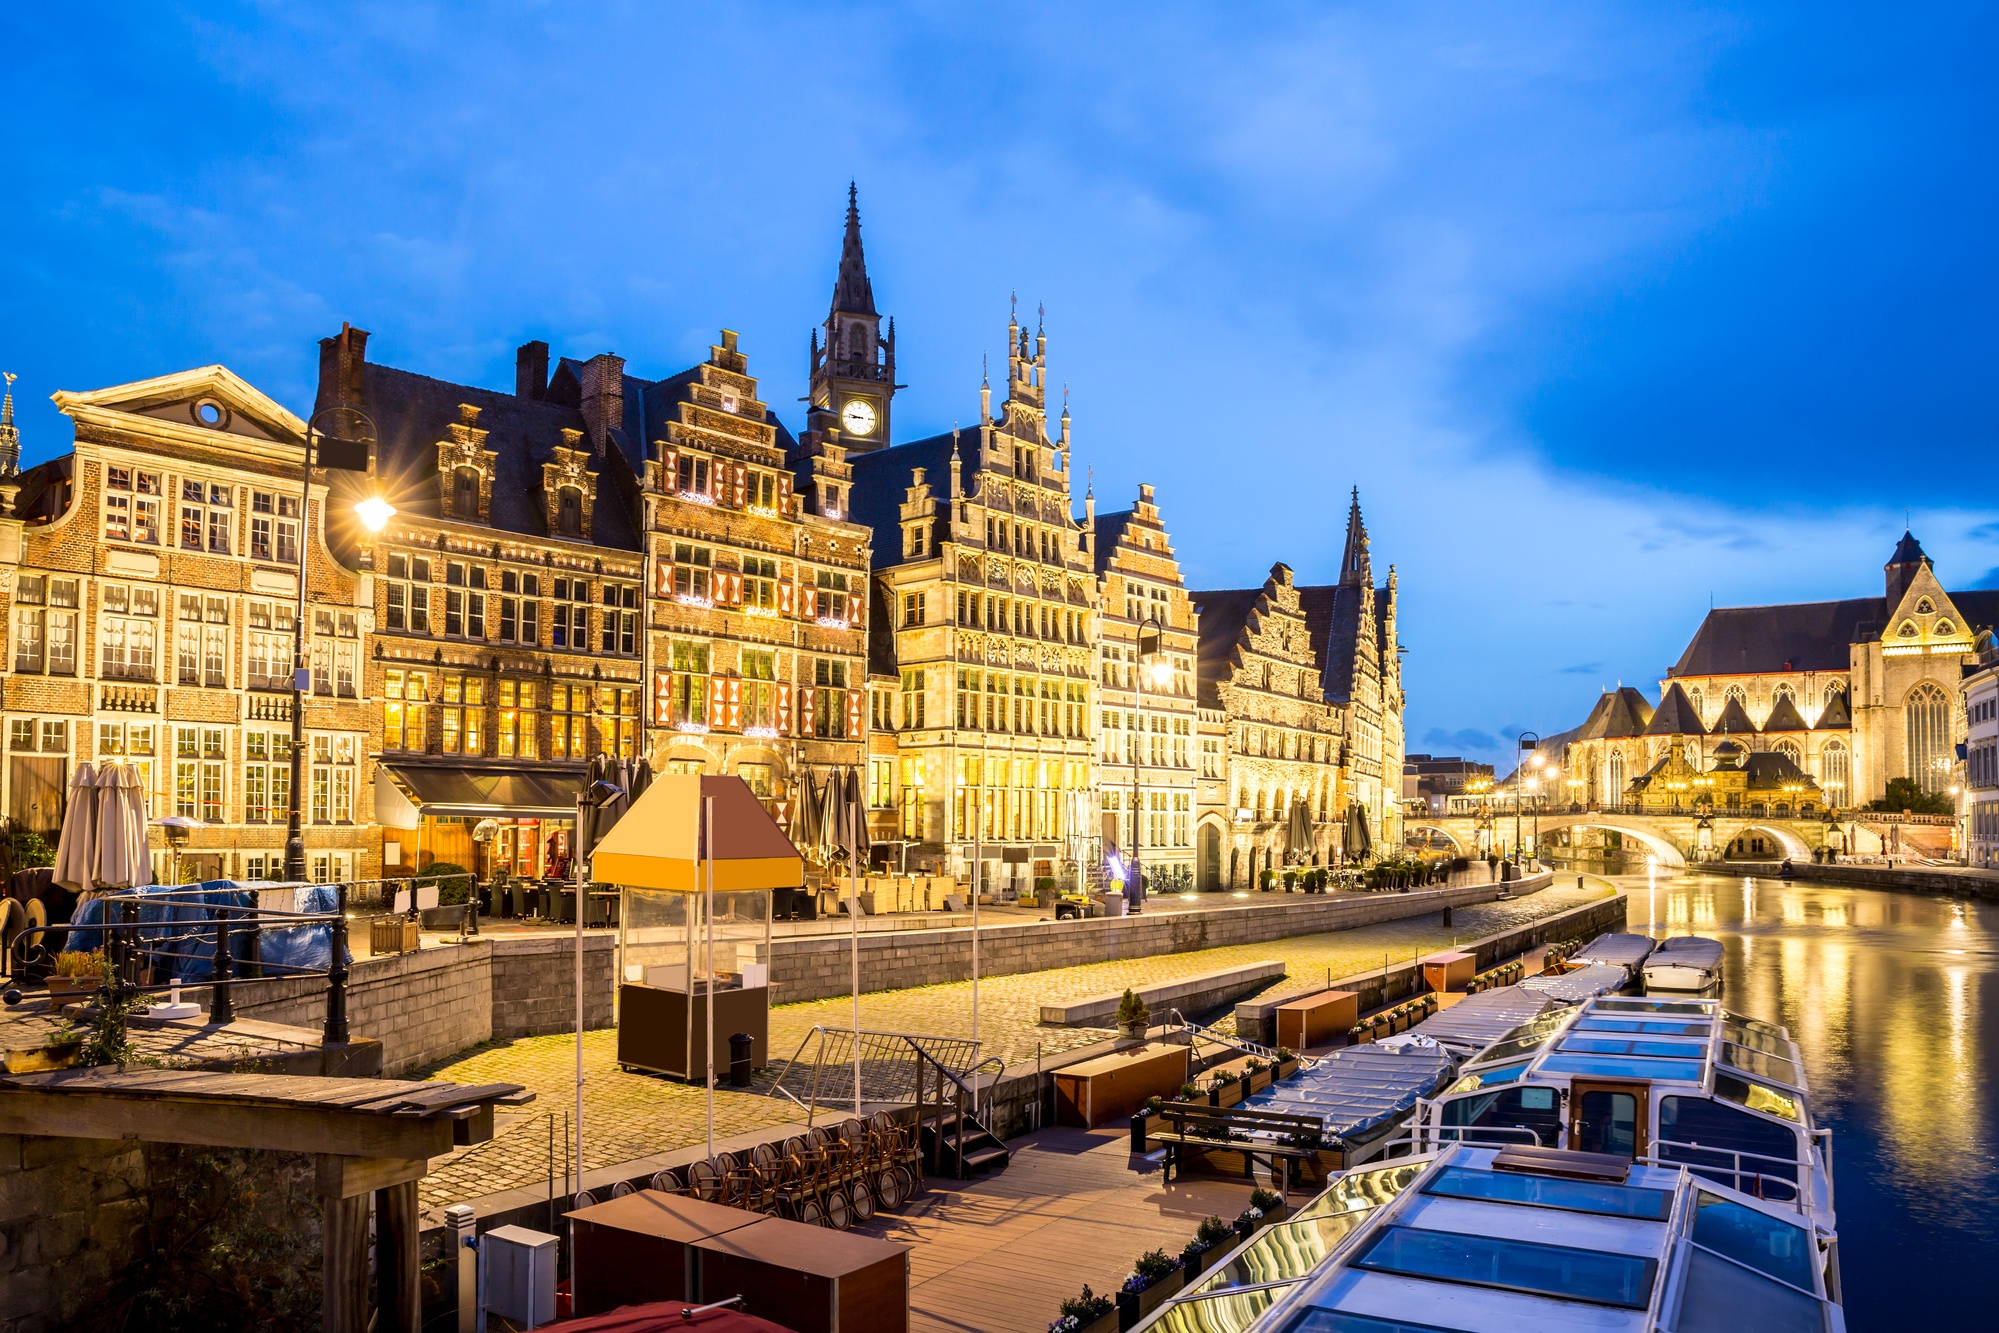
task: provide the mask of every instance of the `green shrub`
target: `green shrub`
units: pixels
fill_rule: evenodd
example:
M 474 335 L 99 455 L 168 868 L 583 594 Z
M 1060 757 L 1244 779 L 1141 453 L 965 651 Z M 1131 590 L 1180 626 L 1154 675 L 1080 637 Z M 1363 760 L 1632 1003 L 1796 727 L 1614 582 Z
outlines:
M 1261 1188 L 1254 1189 L 1250 1197 L 1250 1206 L 1267 1213 L 1281 1204 L 1283 1200 L 1275 1192 Z
M 1218 1216 L 1211 1216 L 1200 1222 L 1195 1239 L 1205 1247 L 1211 1247 L 1223 1241 L 1233 1239 L 1233 1229 Z
M 1056 879 L 1052 876 L 1040 876 L 1035 879 L 1035 891 L 1038 898 L 1054 894 L 1056 887 Z
M 439 888 L 439 902 L 441 906 L 461 905 L 470 900 L 472 881 L 466 868 L 459 864 L 448 862 L 435 862 L 413 878 L 412 888 L 431 883 L 437 883 Z M 462 877 L 445 882 L 451 876 Z
M 1150 1013 L 1145 1003 L 1128 987 L 1122 995 L 1117 1013 L 1117 1020 L 1120 1026 L 1132 1025 L 1149 1020 Z
M 1955 801 L 1946 794 L 1927 791 L 1908 776 L 1888 779 L 1884 796 L 1871 802 L 1867 808 L 1872 811 L 1897 813 L 1905 811 L 1916 814 L 1948 815 L 1955 813 Z
M 1179 1091 L 1179 1101 L 1194 1101 L 1200 1099 L 1202 1095 L 1201 1091 L 1194 1083 L 1190 1082 L 1182 1085 Z
M 1133 1267 L 1134 1275 L 1145 1280 L 1147 1286 L 1172 1274 L 1180 1265 L 1161 1249 L 1154 1249 L 1139 1256 Z
M 1065 1319 L 1075 1319 L 1077 1327 L 1086 1326 L 1108 1314 L 1116 1307 L 1112 1297 L 1096 1295 L 1086 1283 L 1080 1295 L 1064 1300 L 1059 1307 L 1059 1314 Z

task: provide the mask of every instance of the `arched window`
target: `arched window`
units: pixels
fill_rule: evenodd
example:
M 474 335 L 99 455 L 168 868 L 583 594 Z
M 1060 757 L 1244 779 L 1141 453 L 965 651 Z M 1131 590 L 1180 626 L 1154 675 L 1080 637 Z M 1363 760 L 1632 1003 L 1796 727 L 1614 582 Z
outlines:
M 1939 619 L 1934 628 L 1935 634 L 1939 636 L 1949 636 L 1956 633 L 1956 629 L 1953 623 L 1947 619 Z
M 1740 685 L 1732 684 L 1726 688 L 1724 697 L 1725 701 L 1724 706 L 1727 700 L 1733 700 L 1739 703 L 1746 702 L 1746 693 Z
M 1948 779 L 1950 762 L 1949 707 L 1947 698 L 1934 683 L 1924 682 L 1911 692 L 1905 705 L 1908 775 L 1926 791 L 1942 791 Z
M 1935 609 L 1933 602 L 1926 596 L 1920 599 L 1915 609 L 1918 614 L 1930 614 L 1934 613 Z
M 1624 775 L 1624 762 L 1621 752 L 1613 750 L 1608 759 L 1608 779 L 1604 798 L 1606 803 L 1615 805 L 1622 802 L 1625 788 Z
M 580 489 L 573 487 L 562 487 L 559 494 L 558 515 L 558 531 L 560 535 L 578 537 L 582 536 L 582 494 Z
M 1844 695 L 1845 691 L 1843 684 L 1837 680 L 1827 684 L 1824 693 L 1825 703 L 1829 706 L 1836 696 Z
M 1827 743 L 1820 752 L 1820 784 L 1824 791 L 1828 806 L 1836 808 L 1846 806 L 1850 772 L 1850 755 L 1842 743 L 1836 740 Z
M 869 355 L 869 331 L 864 323 L 856 322 L 849 325 L 849 353 L 852 358 L 858 360 L 866 360 Z
M 453 516 L 459 518 L 476 517 L 478 512 L 479 474 L 475 468 L 461 466 L 454 471 L 454 492 L 452 510 Z
M 1772 694 L 1773 703 L 1786 700 L 1794 700 L 1795 693 L 1792 687 L 1787 683 L 1780 683 L 1774 687 Z
M 1706 718 L 1704 694 L 1698 687 L 1688 691 L 1688 696 L 1694 710 L 1704 723 Z
M 1898 636 L 1904 638 L 1912 638 L 1917 636 L 1919 632 L 1917 626 L 1913 620 L 1906 620 L 1897 630 Z
M 1775 752 L 1783 755 L 1797 765 L 1800 761 L 1800 751 L 1798 745 L 1790 740 L 1781 740 L 1776 743 L 1773 748 Z

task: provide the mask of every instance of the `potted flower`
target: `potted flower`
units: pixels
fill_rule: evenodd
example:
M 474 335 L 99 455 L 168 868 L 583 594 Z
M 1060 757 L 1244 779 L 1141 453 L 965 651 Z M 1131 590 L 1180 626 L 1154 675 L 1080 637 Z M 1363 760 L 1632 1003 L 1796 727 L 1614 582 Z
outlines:
M 1211 1082 L 1214 1106 L 1224 1108 L 1236 1105 L 1242 1100 L 1243 1090 L 1239 1075 L 1231 1071 L 1223 1070 L 1216 1073 Z
M 1129 1330 L 1135 1327 L 1182 1287 L 1184 1280 L 1181 1264 L 1159 1248 L 1140 1255 L 1132 1272 L 1125 1280 L 1118 1296 L 1118 1325 L 1120 1330 Z
M 1144 1154 L 1149 1148 L 1149 1131 L 1153 1118 L 1159 1115 L 1164 1103 L 1159 1096 L 1148 1097 L 1146 1102 L 1139 1110 L 1134 1112 L 1130 1118 L 1131 1152 L 1135 1154 Z
M 1119 1328 L 1117 1304 L 1111 1297 L 1095 1294 L 1086 1283 L 1080 1296 L 1064 1300 L 1059 1308 L 1059 1317 L 1049 1325 L 1049 1333 L 1112 1333 Z
M 1287 1079 L 1297 1072 L 1299 1065 L 1298 1055 L 1287 1048 L 1279 1047 L 1276 1053 L 1276 1062 L 1274 1072 L 1274 1079 Z
M 46 980 L 49 996 L 49 1008 L 58 1012 L 68 1001 L 94 995 L 104 985 L 105 957 L 102 950 L 86 951 L 62 951 L 55 956 L 53 973 Z
M 1117 1014 L 1117 1021 L 1120 1032 L 1126 1039 L 1144 1040 L 1148 1034 L 1150 1016 L 1148 1008 L 1132 989 L 1127 988 L 1122 995 Z
M 1183 1282 L 1187 1284 L 1193 1283 L 1205 1269 L 1210 1259 L 1225 1242 L 1234 1240 L 1233 1228 L 1217 1216 L 1210 1216 L 1201 1222 L 1194 1237 L 1182 1251 Z
M 1269 1190 L 1258 1188 L 1252 1192 L 1249 1205 L 1234 1223 L 1235 1234 L 1242 1239 L 1248 1239 L 1259 1229 L 1281 1219 L 1288 1211 L 1280 1196 Z
M 1244 1075 L 1247 1093 L 1254 1093 L 1268 1086 L 1271 1080 L 1268 1066 L 1260 1058 L 1250 1057 L 1245 1063 Z

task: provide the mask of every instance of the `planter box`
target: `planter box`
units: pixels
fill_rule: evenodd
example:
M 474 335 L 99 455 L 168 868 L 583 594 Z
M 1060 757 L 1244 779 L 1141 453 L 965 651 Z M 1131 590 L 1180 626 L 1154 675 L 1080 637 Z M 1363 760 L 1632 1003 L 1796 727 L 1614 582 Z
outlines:
M 1162 1117 L 1136 1113 L 1131 1117 L 1131 1134 L 1130 1151 L 1134 1154 L 1143 1154 L 1149 1150 L 1149 1135 L 1155 1121 Z
M 412 952 L 419 948 L 419 922 L 406 916 L 398 915 L 371 919 L 370 926 L 370 953 L 377 955 Z
M 1207 1266 L 1216 1256 L 1216 1248 L 1212 1248 L 1194 1253 L 1183 1252 L 1182 1261 L 1183 1286 L 1191 1286 L 1206 1270 Z
M 97 993 L 102 984 L 101 978 L 95 976 L 87 977 L 60 977 L 51 975 L 46 980 L 49 997 L 49 1008 L 51 1012 L 59 1012 L 67 1003 L 89 999 Z
M 1252 1073 L 1248 1076 L 1247 1087 L 1247 1092 L 1252 1094 L 1268 1087 L 1272 1080 L 1271 1072 L 1267 1069 Z
M 1218 1108 L 1232 1107 L 1240 1103 L 1243 1097 L 1243 1085 L 1239 1082 L 1218 1086 L 1213 1089 L 1213 1105 Z
M 1184 1275 L 1176 1270 L 1140 1292 L 1134 1293 L 1119 1292 L 1118 1297 L 1118 1327 L 1121 1333 L 1134 1328 L 1184 1287 Z
M 1118 1333 L 1120 1326 L 1120 1318 L 1116 1306 L 1097 1319 L 1079 1328 L 1075 1333 Z
M 1275 1068 L 1275 1078 L 1280 1079 L 1287 1079 L 1293 1076 L 1300 1067 L 1300 1062 L 1295 1059 L 1285 1061 L 1279 1061 Z

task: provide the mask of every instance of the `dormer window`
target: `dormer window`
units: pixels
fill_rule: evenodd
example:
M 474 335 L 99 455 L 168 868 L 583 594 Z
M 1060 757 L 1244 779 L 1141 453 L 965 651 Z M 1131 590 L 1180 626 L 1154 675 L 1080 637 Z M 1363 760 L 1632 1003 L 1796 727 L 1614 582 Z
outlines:
M 478 514 L 479 472 L 470 466 L 455 469 L 452 511 L 454 518 L 476 518 Z
M 562 487 L 559 492 L 558 509 L 558 535 L 573 537 L 582 537 L 582 492 L 576 487 Z

